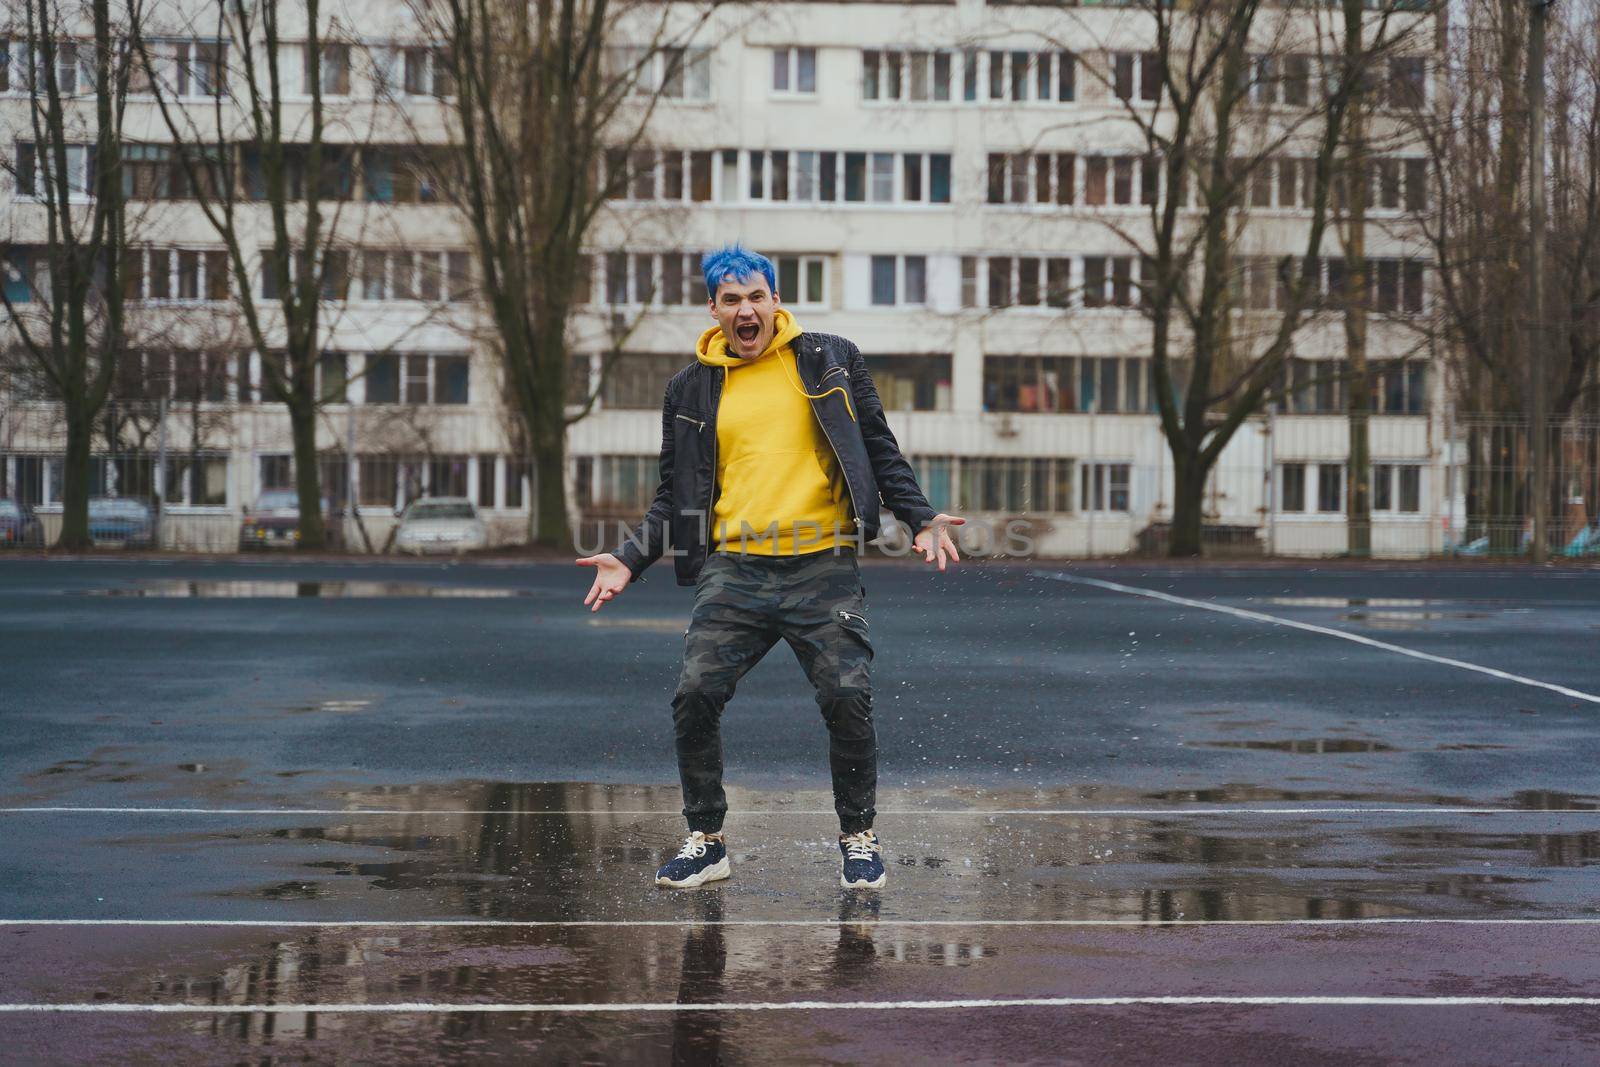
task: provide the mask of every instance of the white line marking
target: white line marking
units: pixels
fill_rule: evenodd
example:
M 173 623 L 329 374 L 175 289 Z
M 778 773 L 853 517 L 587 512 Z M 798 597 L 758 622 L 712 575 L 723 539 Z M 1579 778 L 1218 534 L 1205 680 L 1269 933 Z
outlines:
M 832 1001 L 657 1003 L 441 1003 L 434 1002 L 266 1004 L 0 1003 L 0 1012 L 203 1014 L 211 1015 L 252 1013 L 273 1014 L 336 1013 L 385 1014 L 430 1013 L 549 1013 L 560 1014 L 793 1011 L 798 1010 L 941 1010 L 1031 1007 L 1177 1006 L 1231 1005 L 1236 1006 L 1521 1007 L 1600 1006 L 1600 997 L 1510 996 L 1358 996 L 1268 995 L 1264 996 L 1180 995 L 1176 996 L 1099 996 L 879 1001 Z
M 164 919 L 0 919 L 0 927 L 145 927 L 294 928 L 488 928 L 649 927 L 676 928 L 702 926 L 741 927 L 836 927 L 842 925 L 898 927 L 1087 927 L 1254 926 L 1462 925 L 1479 926 L 1600 925 L 1600 917 L 1490 918 L 1390 917 L 1360 918 L 1254 919 L 1224 920 L 1184 919 L 902 919 L 838 920 L 829 919 L 637 920 L 495 920 L 467 919 L 417 920 L 254 920 Z
M 1274 816 L 1427 814 L 1450 815 L 1586 815 L 1600 817 L 1600 808 L 1519 808 L 1426 806 L 1346 807 L 1229 807 L 1058 809 L 877 809 L 878 816 L 992 817 L 996 816 L 1177 817 L 1220 815 L 1269 815 Z M 677 810 L 575 809 L 418 809 L 230 808 L 104 807 L 0 807 L 0 814 L 102 814 L 224 816 L 579 816 L 682 817 Z M 833 809 L 798 810 L 758 810 L 735 813 L 735 818 L 835 816 Z
M 1341 639 L 1432 663 L 1459 668 L 1496 678 L 1546 690 L 1575 699 L 1600 705 L 1600 696 L 1567 687 L 1448 657 L 1439 656 L 1338 629 L 1279 617 L 1263 613 L 1104 580 L 1054 572 L 1033 571 L 1034 576 L 1089 586 L 1229 615 L 1239 618 L 1282 626 Z

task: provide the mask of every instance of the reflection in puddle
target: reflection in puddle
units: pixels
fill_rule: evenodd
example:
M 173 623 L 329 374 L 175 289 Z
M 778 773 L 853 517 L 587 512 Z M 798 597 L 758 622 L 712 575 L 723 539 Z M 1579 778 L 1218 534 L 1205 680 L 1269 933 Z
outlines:
M 686 632 L 689 622 L 688 617 L 675 617 L 659 618 L 620 616 L 610 617 L 593 616 L 587 620 L 588 625 L 596 627 L 621 628 L 664 633 L 682 634 Z
M 1390 608 L 1403 608 L 1422 607 L 1435 602 L 1421 599 L 1401 598 L 1361 598 L 1314 596 L 1283 596 L 1267 598 L 1268 603 L 1279 606 L 1333 608 L 1367 607 Z
M 1400 751 L 1393 746 L 1374 740 L 1346 738 L 1313 738 L 1315 739 L 1261 740 L 1225 740 L 1196 742 L 1203 747 L 1278 751 L 1295 754 L 1340 754 Z
M 1448 620 L 1468 620 L 1490 618 L 1489 613 L 1469 611 L 1357 611 L 1344 612 L 1338 617 L 1342 620 L 1365 623 L 1369 628 L 1385 630 L 1406 631 L 1423 630 L 1428 622 Z
M 119 587 L 83 591 L 81 595 L 119 597 L 176 598 L 346 598 L 424 597 L 429 598 L 506 598 L 532 595 L 526 590 L 500 588 L 359 580 L 347 581 L 229 580 L 150 580 Z
M 362 711 L 371 706 L 372 701 L 356 699 L 342 699 L 340 700 L 326 700 L 311 704 L 291 707 L 286 710 L 293 714 L 308 714 L 319 713 L 348 714 Z

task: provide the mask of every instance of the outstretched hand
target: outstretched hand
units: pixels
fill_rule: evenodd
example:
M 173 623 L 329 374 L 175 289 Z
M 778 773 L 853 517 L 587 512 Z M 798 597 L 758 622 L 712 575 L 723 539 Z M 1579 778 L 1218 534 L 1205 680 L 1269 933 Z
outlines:
M 610 552 L 576 559 L 576 565 L 595 567 L 597 571 L 594 581 L 584 601 L 584 605 L 591 605 L 591 612 L 597 612 L 602 605 L 621 593 L 632 579 L 631 571 L 618 557 Z
M 915 536 L 913 543 L 914 549 L 923 554 L 926 562 L 936 563 L 941 572 L 945 570 L 947 562 L 959 562 L 960 558 L 954 542 L 948 532 L 948 527 L 964 525 L 966 519 L 939 512 L 930 524 Z

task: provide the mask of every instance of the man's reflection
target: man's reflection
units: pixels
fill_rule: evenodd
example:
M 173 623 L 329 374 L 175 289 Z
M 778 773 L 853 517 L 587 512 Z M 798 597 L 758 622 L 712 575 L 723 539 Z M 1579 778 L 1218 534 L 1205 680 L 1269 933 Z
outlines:
M 836 983 L 846 984 L 870 975 L 878 956 L 873 932 L 879 917 L 880 899 L 877 894 L 846 890 L 840 892 L 838 937 L 833 956 L 832 975 Z
M 719 1003 L 724 999 L 724 981 L 727 958 L 723 921 L 723 897 L 720 889 L 702 889 L 694 893 L 699 920 L 685 935 L 677 1000 L 679 1004 Z M 672 1064 L 714 1065 L 722 1063 L 722 1015 L 714 1012 L 680 1011 L 674 1013 Z

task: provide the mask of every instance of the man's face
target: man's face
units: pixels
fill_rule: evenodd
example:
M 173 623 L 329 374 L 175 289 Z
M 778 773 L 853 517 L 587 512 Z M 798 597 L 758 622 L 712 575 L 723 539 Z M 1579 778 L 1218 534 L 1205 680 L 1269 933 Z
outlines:
M 719 324 L 732 353 L 741 358 L 754 359 L 763 353 L 775 334 L 775 311 L 780 305 L 778 294 L 770 289 L 764 277 L 759 272 L 742 282 L 728 275 L 718 287 L 715 298 L 710 301 L 711 312 Z

